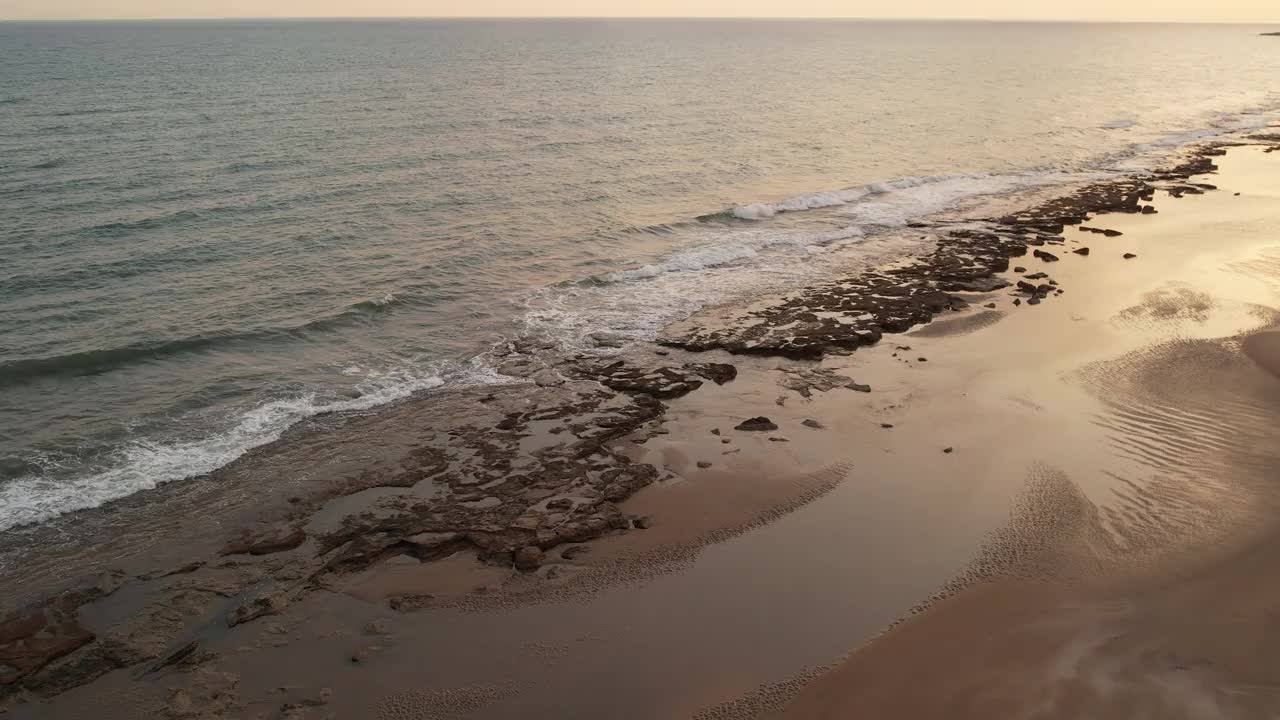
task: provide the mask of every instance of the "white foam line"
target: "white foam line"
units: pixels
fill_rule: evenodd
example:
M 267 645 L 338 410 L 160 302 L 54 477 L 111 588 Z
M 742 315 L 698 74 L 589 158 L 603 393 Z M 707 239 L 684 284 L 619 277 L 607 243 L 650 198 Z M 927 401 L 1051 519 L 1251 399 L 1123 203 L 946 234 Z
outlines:
M 439 373 L 400 370 L 368 373 L 356 387 L 358 397 L 320 402 L 314 392 L 263 403 L 238 416 L 231 427 L 199 440 L 184 442 L 161 442 L 142 439 L 119 449 L 116 463 L 108 469 L 75 478 L 28 476 L 0 485 L 0 530 L 45 521 L 61 515 L 91 508 L 170 482 L 209 473 L 228 464 L 253 449 L 278 440 L 287 429 L 303 419 L 326 413 L 364 411 L 445 385 L 446 378 Z M 490 370 L 477 360 L 449 375 L 450 384 L 495 384 L 509 381 Z

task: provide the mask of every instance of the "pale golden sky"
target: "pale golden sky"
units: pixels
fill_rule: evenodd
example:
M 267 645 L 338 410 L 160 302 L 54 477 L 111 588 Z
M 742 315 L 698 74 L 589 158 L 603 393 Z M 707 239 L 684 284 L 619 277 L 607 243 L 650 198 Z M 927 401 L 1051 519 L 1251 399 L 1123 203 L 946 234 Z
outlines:
M 1280 22 L 1280 0 L 892 0 L 659 0 L 0 0 L 0 18 L 129 18 L 192 17 L 515 16 L 627 16 L 972 18 L 990 19 L 1162 21 L 1243 21 Z

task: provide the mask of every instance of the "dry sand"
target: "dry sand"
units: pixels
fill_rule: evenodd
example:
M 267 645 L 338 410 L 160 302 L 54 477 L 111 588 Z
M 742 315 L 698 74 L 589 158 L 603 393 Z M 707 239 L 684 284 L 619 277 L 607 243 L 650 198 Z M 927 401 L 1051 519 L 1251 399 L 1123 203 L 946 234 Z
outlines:
M 331 579 L 273 615 L 229 629 L 219 621 L 236 598 L 208 602 L 232 573 L 283 578 L 291 568 L 284 557 L 247 558 L 174 578 L 153 617 L 208 616 L 194 661 L 151 673 L 125 667 L 49 699 L 12 705 L 12 717 L 523 718 L 954 717 L 1275 717 L 1280 654 L 1272 650 L 1280 585 L 1269 571 L 1280 548 L 1280 391 L 1276 308 L 1280 306 L 1280 157 L 1244 147 L 1222 159 L 1221 192 L 1156 201 L 1158 215 L 1107 216 L 1096 223 L 1125 233 L 1107 238 L 1068 229 L 1060 263 L 1020 262 L 1051 274 L 1068 291 L 1031 308 L 1004 291 L 981 298 L 968 310 L 854 353 L 814 362 L 671 351 L 671 361 L 730 361 L 739 377 L 671 401 L 660 430 L 619 439 L 611 450 L 663 469 L 661 478 L 622 504 L 649 528 L 605 536 L 571 559 L 556 548 L 536 574 L 482 564 L 466 552 L 429 564 L 401 555 Z M 153 600 L 154 583 L 120 591 L 87 611 L 86 625 L 102 629 Z M 317 443 L 313 451 L 354 467 L 369 459 Z M 770 433 L 734 430 L 741 421 L 763 414 L 779 427 Z M 144 556 L 170 536 L 156 532 L 136 542 Z M 165 545 L 163 555 L 177 564 L 183 549 Z M 132 544 L 111 550 L 127 561 Z

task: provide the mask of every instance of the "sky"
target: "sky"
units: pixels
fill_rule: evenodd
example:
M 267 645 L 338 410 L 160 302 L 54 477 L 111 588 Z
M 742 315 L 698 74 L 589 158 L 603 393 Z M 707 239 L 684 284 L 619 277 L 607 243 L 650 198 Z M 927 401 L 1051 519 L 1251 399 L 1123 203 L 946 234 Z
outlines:
M 883 0 L 0 0 L 0 19 L 303 17 L 532 17 L 603 16 L 712 17 L 843 17 L 934 19 L 1170 21 L 1179 22 L 1280 22 L 1280 0 L 897 0 L 888 3 Z

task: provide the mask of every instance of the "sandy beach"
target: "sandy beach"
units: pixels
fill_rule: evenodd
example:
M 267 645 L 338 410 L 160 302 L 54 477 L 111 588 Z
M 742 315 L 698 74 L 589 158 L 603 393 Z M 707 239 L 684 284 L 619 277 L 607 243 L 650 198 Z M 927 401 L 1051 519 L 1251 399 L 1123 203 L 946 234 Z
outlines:
M 716 307 L 670 328 L 659 343 L 620 359 L 581 357 L 547 368 L 515 346 L 504 359 L 517 382 L 347 418 L 323 418 L 211 475 L 25 532 L 0 549 L 0 556 L 40 558 L 0 565 L 0 582 L 15 589 L 0 620 L 0 706 L 13 718 L 823 718 L 1270 718 L 1280 712 L 1280 654 L 1273 637 L 1280 586 L 1271 573 L 1280 542 L 1280 158 L 1271 135 L 1193 153 L 1182 171 L 1088 189 L 1072 203 L 1021 197 L 953 212 L 911 229 L 938 248 L 918 267 L 881 268 L 748 307 Z M 1084 224 L 1054 218 L 1088 211 Z

